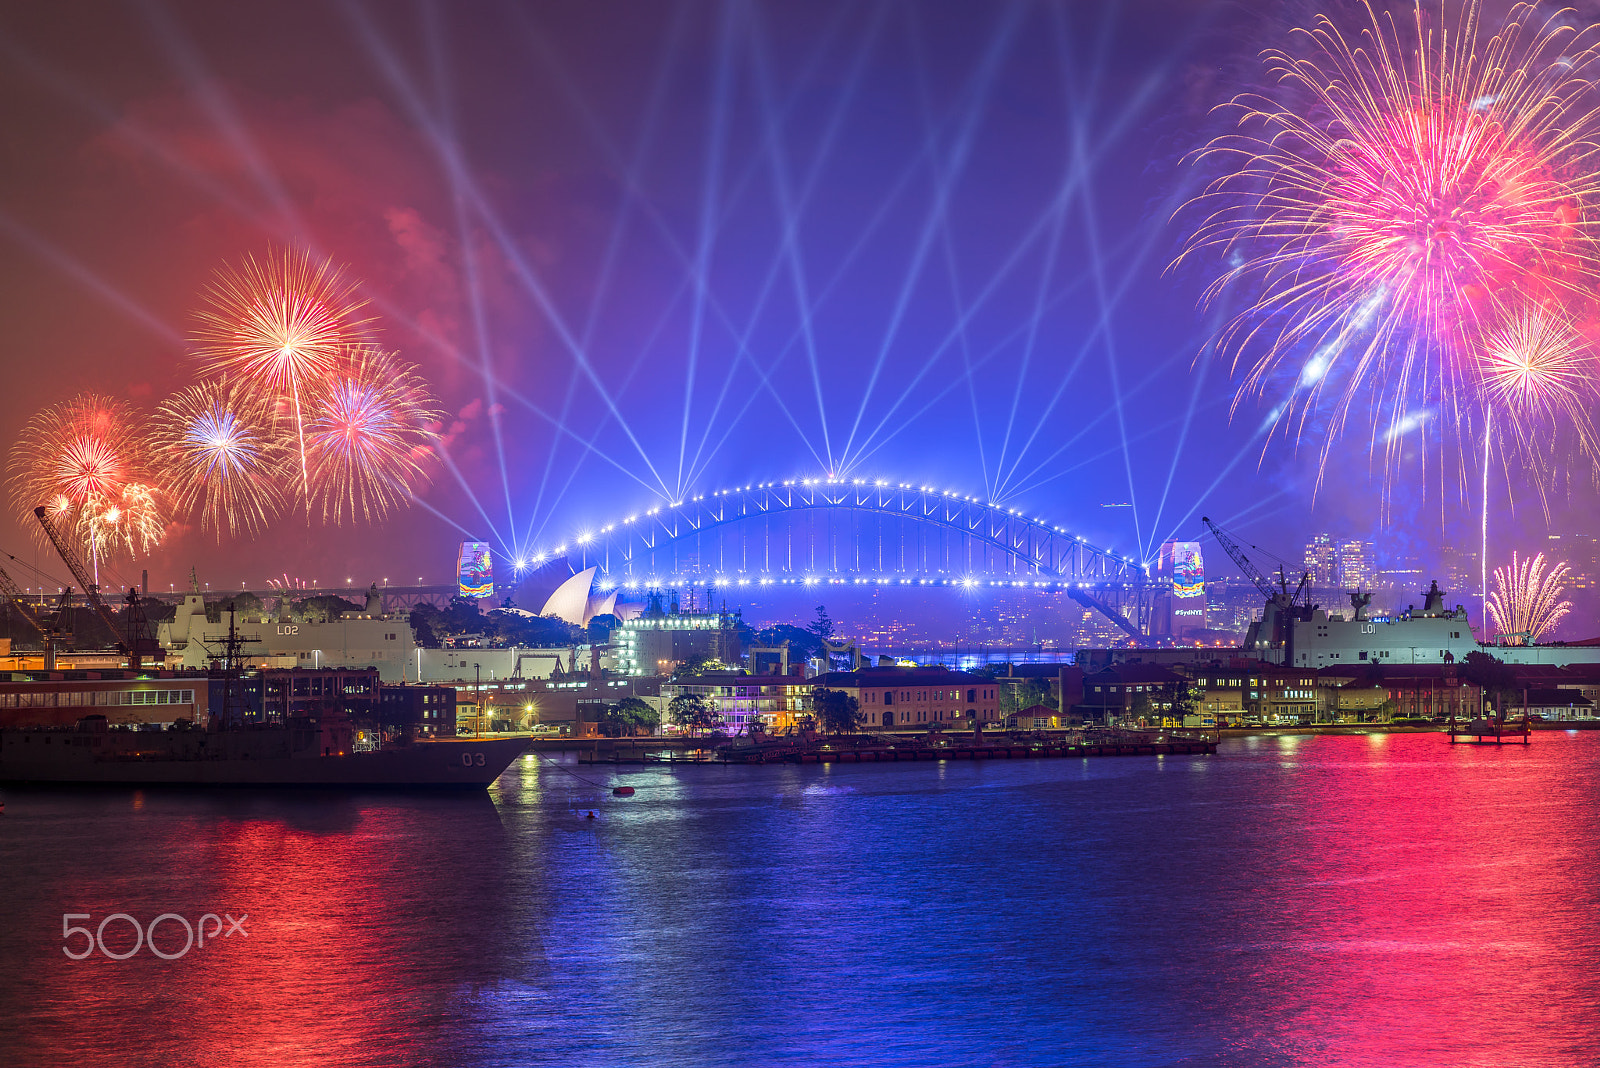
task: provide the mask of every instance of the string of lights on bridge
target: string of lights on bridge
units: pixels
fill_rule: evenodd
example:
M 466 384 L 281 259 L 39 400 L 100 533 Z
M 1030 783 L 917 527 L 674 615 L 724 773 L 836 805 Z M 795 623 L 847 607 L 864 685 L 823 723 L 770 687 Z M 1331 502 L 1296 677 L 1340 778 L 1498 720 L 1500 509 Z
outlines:
M 512 561 L 517 574 L 564 557 L 573 546 L 586 547 L 605 534 L 660 516 L 663 511 L 717 498 L 771 488 L 831 486 L 910 491 L 928 495 L 936 499 L 979 506 L 1090 546 L 1081 535 L 1074 535 L 1042 518 L 1030 517 L 1020 509 L 947 489 L 884 479 L 815 477 L 749 483 L 741 487 L 714 490 L 635 512 L 616 521 L 579 532 L 568 542 L 517 557 Z M 966 587 L 1067 588 L 1105 584 L 1047 580 L 987 580 L 974 577 L 938 578 L 855 577 L 851 579 L 813 575 L 802 576 L 762 574 L 752 581 L 747 575 L 734 578 L 721 574 L 716 576 L 717 585 L 761 586 L 782 585 L 910 585 Z M 637 588 L 661 585 L 657 580 L 620 582 L 602 579 L 601 588 Z M 1108 550 L 1097 550 L 1106 556 L 1130 566 L 1148 571 L 1148 564 Z

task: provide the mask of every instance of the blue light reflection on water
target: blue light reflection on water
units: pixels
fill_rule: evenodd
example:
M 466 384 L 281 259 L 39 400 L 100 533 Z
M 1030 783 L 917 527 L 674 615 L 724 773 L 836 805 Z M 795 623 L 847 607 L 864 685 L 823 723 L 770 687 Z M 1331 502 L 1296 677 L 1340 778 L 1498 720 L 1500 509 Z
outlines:
M 0 937 L 1 1063 L 145 1063 L 726 1064 L 1579 1064 L 1600 1062 L 1600 805 L 1600 733 L 1547 733 L 1528 747 L 1451 747 L 1441 735 L 1250 738 L 1227 742 L 1216 756 L 765 768 L 572 769 L 600 781 L 634 784 L 636 797 L 617 800 L 533 759 L 519 762 L 485 799 L 109 791 L 86 795 L 11 791 L 0 827 L 0 891 L 20 906 Z M 65 961 L 60 953 L 61 912 L 190 912 L 209 902 L 252 911 L 252 942 L 181 960 Z

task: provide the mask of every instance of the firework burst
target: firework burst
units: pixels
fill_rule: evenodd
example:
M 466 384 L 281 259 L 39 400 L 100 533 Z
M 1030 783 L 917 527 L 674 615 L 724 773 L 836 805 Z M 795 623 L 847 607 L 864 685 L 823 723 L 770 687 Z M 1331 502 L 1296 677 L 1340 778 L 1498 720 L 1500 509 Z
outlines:
M 348 353 L 343 370 L 322 383 L 314 399 L 305 432 L 310 492 L 308 507 L 319 504 L 325 518 L 336 523 L 355 518 L 377 519 L 408 500 L 428 479 L 433 437 L 426 427 L 440 418 L 428 389 L 412 366 L 376 348 L 362 347 Z
M 1571 602 L 1562 599 L 1570 569 L 1566 564 L 1555 564 L 1547 569 L 1543 553 L 1523 561 L 1514 552 L 1510 565 L 1494 569 L 1494 586 L 1487 603 L 1488 614 L 1501 640 L 1507 644 L 1534 644 L 1570 612 Z
M 162 539 L 164 528 L 162 494 L 151 474 L 149 442 L 137 430 L 132 410 L 124 403 L 98 394 L 83 394 L 38 413 L 29 422 L 10 455 L 11 489 L 26 528 L 34 529 L 33 508 L 42 504 L 63 527 L 75 529 L 96 564 L 111 556 L 149 552 Z
M 222 373 L 261 397 L 287 400 L 294 420 L 303 498 L 309 500 L 312 491 L 307 450 L 305 404 L 307 395 L 338 370 L 351 347 L 362 343 L 370 320 L 361 316 L 365 302 L 355 295 L 354 286 L 330 260 L 319 262 L 301 252 L 286 249 L 270 251 L 260 262 L 248 257 L 241 266 L 223 269 L 208 292 L 209 303 L 198 315 L 201 327 L 194 342 L 204 373 Z
M 1511 467 L 1535 473 L 1534 484 L 1544 498 L 1545 473 L 1553 468 L 1553 443 L 1568 431 L 1575 436 L 1579 452 L 1591 458 L 1600 455 L 1591 410 L 1594 397 L 1594 357 L 1591 349 L 1565 314 L 1540 308 L 1523 312 L 1484 334 L 1477 363 L 1486 421 L 1493 420 L 1499 430 L 1484 433 L 1497 439 L 1509 471 Z
M 1487 400 L 1520 418 L 1551 420 L 1561 417 L 1575 421 L 1586 413 L 1585 401 L 1593 386 L 1592 362 L 1582 342 L 1566 317 L 1541 310 L 1527 311 L 1487 335 L 1478 362 Z
M 172 487 L 175 509 L 185 514 L 197 509 L 203 528 L 214 530 L 219 541 L 225 528 L 230 535 L 258 533 L 281 504 L 289 455 L 283 442 L 273 436 L 271 412 L 263 401 L 224 381 L 208 381 L 186 388 L 165 402 L 157 414 L 154 436 L 163 464 L 164 481 Z
M 1594 45 L 1558 16 L 1542 21 L 1531 6 L 1520 3 L 1492 37 L 1481 24 L 1479 4 L 1471 2 L 1453 25 L 1433 25 L 1418 3 L 1414 17 L 1397 22 L 1365 5 L 1366 23 L 1352 40 L 1325 16 L 1298 32 L 1303 54 L 1267 52 L 1270 93 L 1237 98 L 1240 132 L 1214 140 L 1201 154 L 1234 165 L 1195 201 L 1205 213 L 1184 254 L 1219 250 L 1229 265 L 1206 292 L 1208 302 L 1230 289 L 1249 292 L 1250 305 L 1224 326 L 1219 345 L 1245 373 L 1240 398 L 1290 382 L 1279 425 L 1294 436 L 1317 405 L 1330 407 L 1331 431 L 1322 456 L 1356 413 L 1371 413 L 1372 442 L 1383 441 L 1392 464 L 1411 418 L 1427 411 L 1465 440 L 1476 405 L 1476 352 L 1487 326 L 1510 319 L 1504 295 L 1514 293 L 1519 306 L 1591 301 L 1600 278 L 1600 174 L 1590 136 L 1596 115 L 1587 102 L 1596 68 Z

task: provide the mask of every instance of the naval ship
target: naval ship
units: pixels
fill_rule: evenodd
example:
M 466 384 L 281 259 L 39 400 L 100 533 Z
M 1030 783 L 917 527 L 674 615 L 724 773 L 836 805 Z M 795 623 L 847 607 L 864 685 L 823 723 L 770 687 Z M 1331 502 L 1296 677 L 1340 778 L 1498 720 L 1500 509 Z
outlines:
M 320 727 L 261 725 L 219 730 L 170 728 L 159 730 L 109 728 L 103 715 L 80 719 L 75 728 L 20 728 L 0 730 L 0 783 L 259 786 L 487 788 L 528 747 L 528 737 L 461 738 L 417 740 L 364 750 L 325 746 L 328 732 Z
M 250 722 L 242 715 L 237 683 L 245 661 L 245 640 L 231 619 L 220 646 L 223 667 L 211 677 L 224 687 L 221 710 L 203 727 L 182 719 L 171 724 L 110 724 L 105 715 L 91 714 L 78 719 L 73 727 L 39 726 L 0 729 L 0 783 L 109 784 L 134 785 L 488 788 L 530 744 L 527 736 L 420 738 L 409 729 L 393 736 L 358 728 L 343 711 L 279 722 Z
M 191 575 L 190 590 L 176 607 L 173 619 L 157 625 L 156 640 L 169 653 L 168 662 L 176 668 L 203 669 L 217 658 L 215 649 L 223 642 L 230 624 L 246 630 L 246 659 L 254 665 L 276 667 L 376 667 L 383 683 L 416 681 L 415 672 L 408 672 L 418 651 L 407 613 L 383 613 L 380 593 L 375 585 L 368 590 L 364 610 L 339 614 L 327 619 L 298 617 L 291 611 L 288 593 L 280 598 L 275 612 L 261 615 L 236 614 L 226 600 L 221 604 L 219 623 L 208 623 L 207 606 L 197 580 Z

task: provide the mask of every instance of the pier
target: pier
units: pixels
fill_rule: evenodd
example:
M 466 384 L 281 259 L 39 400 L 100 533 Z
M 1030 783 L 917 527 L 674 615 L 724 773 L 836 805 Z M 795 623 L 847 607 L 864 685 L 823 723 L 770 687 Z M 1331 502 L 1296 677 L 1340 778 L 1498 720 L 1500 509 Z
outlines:
M 878 738 L 864 738 L 857 745 L 841 739 L 814 743 L 774 741 L 758 746 L 725 746 L 700 756 L 674 752 L 579 753 L 579 764 L 620 766 L 708 764 L 728 765 L 915 762 L 946 760 L 997 760 L 1200 754 L 1216 752 L 1217 739 L 1204 735 L 1144 734 L 1116 731 L 1117 736 L 1104 739 L 1070 739 L 1037 741 L 995 740 L 959 741 L 931 744 L 915 738 L 886 742 Z

